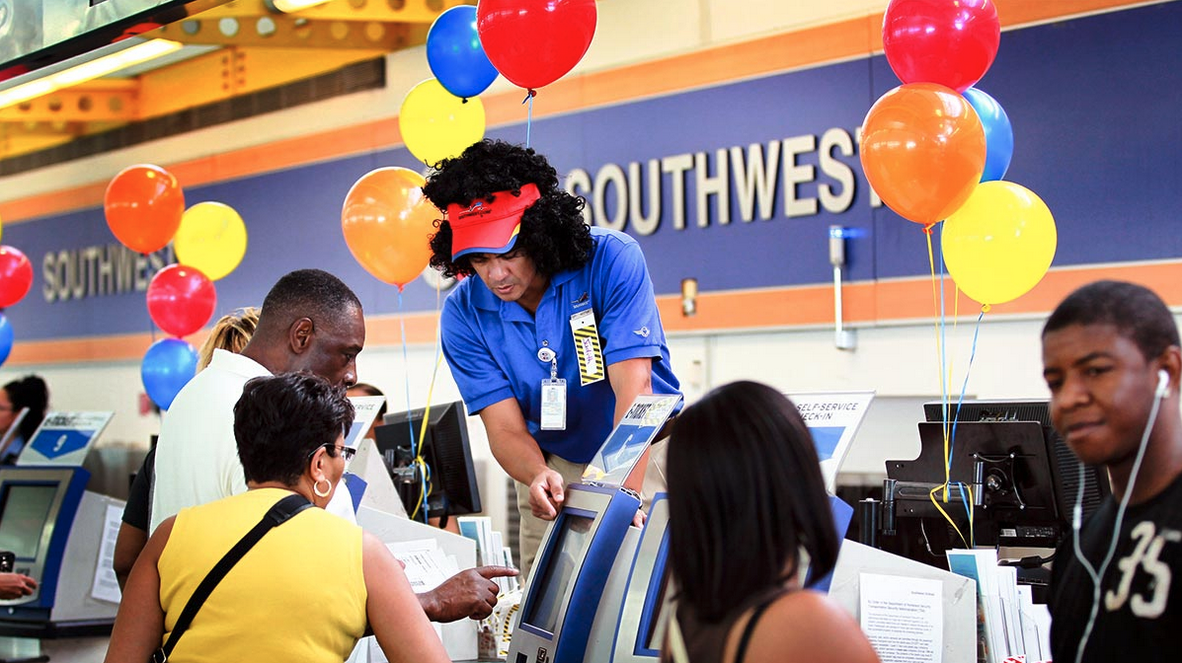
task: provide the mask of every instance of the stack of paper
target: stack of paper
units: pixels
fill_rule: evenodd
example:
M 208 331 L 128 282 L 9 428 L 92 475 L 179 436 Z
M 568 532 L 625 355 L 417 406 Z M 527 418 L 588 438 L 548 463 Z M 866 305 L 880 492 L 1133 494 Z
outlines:
M 997 552 L 993 549 L 956 550 L 947 551 L 949 567 L 952 572 L 974 579 L 978 589 L 979 611 L 979 633 L 986 663 L 1003 663 L 1012 659 L 1031 663 L 1049 660 L 1049 615 L 1045 606 L 1034 606 L 1030 587 L 1017 585 L 1017 568 L 1012 566 L 998 566 Z
M 476 542 L 477 558 L 480 565 L 513 566 L 511 554 L 503 542 L 503 537 L 501 532 L 493 530 L 490 516 L 463 516 L 456 519 L 462 535 Z M 517 589 L 517 578 L 502 578 L 495 579 L 500 588 L 499 595 Z
M 416 594 L 430 591 L 458 572 L 458 565 L 455 558 L 445 554 L 433 538 L 413 541 L 385 544 L 391 553 L 406 566 L 404 570 L 412 588 Z M 389 663 L 374 637 L 369 637 L 368 658 L 369 663 Z M 433 626 L 442 639 L 441 625 L 433 622 Z

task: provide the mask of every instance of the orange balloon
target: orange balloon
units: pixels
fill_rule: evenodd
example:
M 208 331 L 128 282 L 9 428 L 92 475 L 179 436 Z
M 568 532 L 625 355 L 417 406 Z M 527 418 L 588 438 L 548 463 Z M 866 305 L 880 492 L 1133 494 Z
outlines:
M 429 240 L 435 231 L 434 221 L 442 215 L 423 195 L 422 188 L 426 180 L 415 171 L 399 167 L 387 167 L 374 170 L 360 178 L 352 187 L 346 196 L 342 210 L 342 230 L 347 244 L 354 258 L 371 274 L 382 281 L 402 288 L 417 277 L 427 265 L 431 256 Z
M 862 126 L 861 161 L 867 180 L 886 205 L 904 218 L 926 226 L 941 221 L 957 210 L 969 197 L 982 177 L 986 155 L 985 133 L 979 118 L 967 100 L 952 89 L 933 83 L 904 84 L 884 94 L 870 109 Z
M 104 197 L 104 210 L 108 226 L 119 241 L 132 250 L 142 254 L 154 252 L 166 246 L 176 233 L 185 208 L 183 192 L 175 176 L 159 166 L 144 164 L 129 167 L 117 174 L 108 185 Z

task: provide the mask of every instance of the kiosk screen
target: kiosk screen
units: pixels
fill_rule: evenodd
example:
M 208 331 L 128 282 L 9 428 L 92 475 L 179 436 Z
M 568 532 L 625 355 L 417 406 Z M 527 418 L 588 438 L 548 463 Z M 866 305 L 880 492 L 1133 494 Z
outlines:
M 647 649 L 660 651 L 664 641 L 667 624 L 672 612 L 673 604 L 667 595 L 669 587 L 669 573 L 663 573 L 658 592 L 653 605 L 653 612 L 652 617 L 648 623 L 645 645 Z
M 50 508 L 58 490 L 58 485 L 36 484 L 8 484 L 0 495 L 0 550 L 8 550 L 14 552 L 18 559 L 35 559 L 38 553 L 43 531 Z
M 594 522 L 594 517 L 577 516 L 568 511 L 563 514 L 559 530 L 556 535 L 558 539 L 551 548 L 551 553 L 538 579 L 539 587 L 544 589 L 523 616 L 523 622 L 550 633 L 554 633 L 565 594 L 586 551 L 589 541 L 589 533 Z

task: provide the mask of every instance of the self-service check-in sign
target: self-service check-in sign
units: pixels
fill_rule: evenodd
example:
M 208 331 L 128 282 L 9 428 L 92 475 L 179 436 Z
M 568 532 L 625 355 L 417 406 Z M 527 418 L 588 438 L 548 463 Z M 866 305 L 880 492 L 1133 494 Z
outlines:
M 98 437 L 113 416 L 113 412 L 50 412 L 42 423 L 18 458 L 18 465 L 82 465 L 89 447 Z

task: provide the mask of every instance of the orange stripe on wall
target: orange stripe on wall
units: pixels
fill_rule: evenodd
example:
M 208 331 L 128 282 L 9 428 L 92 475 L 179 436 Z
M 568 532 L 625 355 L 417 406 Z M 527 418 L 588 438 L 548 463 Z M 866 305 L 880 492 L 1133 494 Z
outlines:
M 834 294 L 832 284 L 742 291 L 701 292 L 697 299 L 697 313 L 690 317 L 682 315 L 680 296 L 666 295 L 658 297 L 658 305 L 666 332 L 757 331 L 764 329 L 794 329 L 834 325 Z M 1100 279 L 1124 280 L 1141 284 L 1155 291 L 1170 307 L 1182 307 L 1182 261 L 1052 269 L 1036 287 L 1013 302 L 992 306 L 986 319 L 1007 316 L 1046 315 L 1073 289 Z M 938 317 L 938 303 L 933 298 L 930 276 L 887 281 L 847 283 L 843 289 L 843 315 L 845 323 L 860 326 L 929 321 Z M 955 286 L 949 279 L 945 284 L 945 314 L 950 317 L 958 310 L 960 316 L 975 316 L 982 307 L 960 292 L 958 306 L 954 306 Z
M 151 334 L 143 333 L 45 341 L 21 341 L 14 345 L 6 365 L 69 364 L 97 361 L 139 361 L 153 342 Z M 367 343 L 370 347 L 399 345 L 402 341 L 402 325 L 397 316 L 372 316 L 366 320 Z M 437 337 L 438 312 L 409 314 L 405 316 L 406 341 L 411 344 L 434 344 Z M 209 330 L 204 330 L 184 338 L 196 347 L 204 342 Z
M 534 116 L 541 117 L 747 78 L 864 55 L 881 50 L 881 14 L 876 14 L 629 66 L 565 78 L 543 89 L 535 101 Z M 350 126 L 167 165 L 187 188 L 401 145 L 396 117 Z M 0 218 L 10 223 L 101 205 L 106 181 L 0 203 Z M 1037 2 L 1030 0 L 995 0 L 1004 27 L 1011 27 L 1085 13 L 1146 4 L 1140 0 L 1073 0 L 1069 2 Z M 489 127 L 522 122 L 527 118 L 520 90 L 482 97 Z
M 700 292 L 695 316 L 682 316 L 680 296 L 666 294 L 656 298 L 666 332 L 699 333 L 722 331 L 746 331 L 789 330 L 834 325 L 833 284 L 823 284 L 747 291 Z M 1075 288 L 1099 279 L 1115 279 L 1138 283 L 1155 290 L 1170 307 L 1182 307 L 1182 261 L 1054 269 L 1032 290 L 1013 302 L 993 306 L 987 317 L 1045 315 Z M 843 290 L 844 322 L 852 326 L 870 327 L 881 324 L 912 323 L 935 320 L 937 313 L 930 277 L 846 284 Z M 152 341 L 148 333 L 50 341 L 23 341 L 14 345 L 7 365 L 68 364 L 95 361 L 139 361 Z M 367 347 L 396 347 L 402 343 L 402 326 L 405 321 L 406 343 L 419 345 L 436 343 L 438 313 L 433 311 L 399 316 L 374 316 L 366 320 Z M 945 283 L 946 315 L 975 316 L 981 307 L 961 293 L 958 307 L 952 306 L 955 288 L 950 280 Z M 195 345 L 204 341 L 205 331 L 186 338 Z

